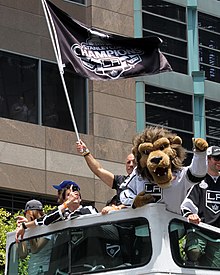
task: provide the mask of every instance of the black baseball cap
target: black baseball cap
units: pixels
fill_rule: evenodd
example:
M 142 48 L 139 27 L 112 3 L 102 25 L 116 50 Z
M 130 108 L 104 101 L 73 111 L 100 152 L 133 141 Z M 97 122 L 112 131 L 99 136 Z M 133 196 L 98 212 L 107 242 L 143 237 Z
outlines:
M 208 147 L 207 152 L 207 156 L 219 156 L 220 154 L 220 147 L 216 146 L 210 146 L 212 147 Z
M 37 210 L 41 211 L 43 210 L 43 206 L 41 202 L 37 200 L 33 199 L 31 200 L 26 203 L 24 213 L 25 213 L 29 210 Z
M 62 181 L 59 185 L 53 185 L 54 188 L 58 190 L 62 190 L 64 188 L 69 185 L 72 185 L 74 190 L 79 191 L 80 189 L 80 187 L 75 182 L 68 180 L 64 180 L 66 181 Z

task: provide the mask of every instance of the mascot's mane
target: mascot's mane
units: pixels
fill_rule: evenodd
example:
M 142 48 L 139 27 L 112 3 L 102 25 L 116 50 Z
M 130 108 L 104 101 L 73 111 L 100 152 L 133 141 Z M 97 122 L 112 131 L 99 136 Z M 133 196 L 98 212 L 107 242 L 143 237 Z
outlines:
M 144 178 L 148 178 L 148 179 L 152 180 L 152 176 L 151 175 L 146 167 L 141 167 L 140 163 L 141 155 L 139 151 L 138 150 L 140 144 L 148 142 L 153 144 L 153 143 L 159 139 L 164 137 L 168 139 L 170 142 L 170 147 L 176 152 L 175 156 L 176 157 L 171 160 L 172 167 L 171 168 L 172 171 L 178 170 L 183 166 L 183 162 L 186 157 L 186 151 L 182 146 L 181 144 L 173 143 L 174 140 L 177 136 L 177 134 L 173 133 L 167 129 L 165 129 L 161 127 L 156 127 L 148 126 L 143 132 L 134 137 L 133 142 L 133 148 L 132 150 L 137 162 L 137 170 L 140 175 Z

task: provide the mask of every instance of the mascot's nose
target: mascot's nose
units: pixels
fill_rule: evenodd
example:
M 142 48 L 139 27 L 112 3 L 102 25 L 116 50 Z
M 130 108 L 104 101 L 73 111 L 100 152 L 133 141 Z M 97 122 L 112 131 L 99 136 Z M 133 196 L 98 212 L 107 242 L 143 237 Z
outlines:
M 153 157 L 151 160 L 152 163 L 159 164 L 159 163 L 162 159 L 162 157 Z

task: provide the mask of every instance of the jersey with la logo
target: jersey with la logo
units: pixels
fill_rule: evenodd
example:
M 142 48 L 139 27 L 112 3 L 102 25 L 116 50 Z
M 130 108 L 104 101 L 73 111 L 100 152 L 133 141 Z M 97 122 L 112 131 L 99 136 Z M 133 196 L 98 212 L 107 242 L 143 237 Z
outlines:
M 157 202 L 165 204 L 167 209 L 172 212 L 180 214 L 180 204 L 184 199 L 186 195 L 188 189 L 192 186 L 192 182 L 189 179 L 187 175 L 188 167 L 184 167 L 173 173 L 173 179 L 168 187 L 161 189 L 157 184 L 153 182 L 148 179 L 143 179 L 138 173 L 136 167 L 133 171 L 125 181 L 120 187 L 121 188 L 120 199 L 122 203 L 127 206 L 132 206 L 134 200 L 137 195 L 143 191 L 154 196 Z
M 155 202 L 160 202 L 162 198 L 162 191 L 161 189 L 157 184 L 153 183 L 147 183 L 145 186 L 145 192 L 146 194 L 150 194 L 155 198 Z
M 220 191 L 218 191 L 206 190 L 206 207 L 214 213 L 216 214 L 220 212 Z
M 192 213 L 194 214 L 198 214 L 202 221 L 208 224 L 215 225 L 213 226 L 220 227 L 220 177 L 218 177 L 216 183 L 211 176 L 207 173 L 205 180 L 198 184 L 192 187 L 186 197 L 182 204 L 181 208 L 184 215 L 188 215 Z

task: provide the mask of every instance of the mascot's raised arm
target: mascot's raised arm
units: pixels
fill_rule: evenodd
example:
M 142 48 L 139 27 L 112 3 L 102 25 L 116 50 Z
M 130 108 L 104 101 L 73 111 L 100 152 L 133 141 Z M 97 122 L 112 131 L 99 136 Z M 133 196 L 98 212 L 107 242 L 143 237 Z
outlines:
M 180 214 L 180 205 L 185 197 L 188 189 L 193 185 L 201 182 L 204 178 L 207 172 L 206 157 L 206 149 L 208 148 L 208 144 L 204 139 L 200 138 L 193 139 L 194 147 L 193 157 L 190 166 L 184 167 L 183 162 L 186 156 L 186 152 L 182 145 L 182 140 L 179 136 L 164 128 L 160 127 L 147 127 L 144 131 L 136 136 L 133 141 L 133 154 L 135 155 L 137 166 L 127 179 L 122 183 L 121 188 L 120 200 L 125 206 L 139 207 L 151 202 L 158 202 L 165 203 L 168 210 Z

